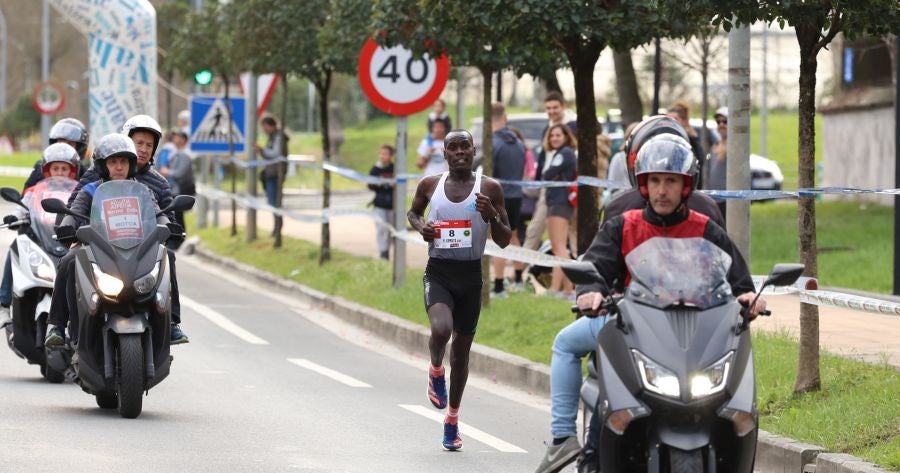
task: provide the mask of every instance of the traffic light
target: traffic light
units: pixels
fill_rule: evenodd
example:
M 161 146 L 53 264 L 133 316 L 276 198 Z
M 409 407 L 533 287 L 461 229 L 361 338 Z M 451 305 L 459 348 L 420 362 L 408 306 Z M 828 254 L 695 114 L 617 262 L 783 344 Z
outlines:
M 194 74 L 195 82 L 200 85 L 209 85 L 212 81 L 213 75 L 210 70 L 202 70 Z

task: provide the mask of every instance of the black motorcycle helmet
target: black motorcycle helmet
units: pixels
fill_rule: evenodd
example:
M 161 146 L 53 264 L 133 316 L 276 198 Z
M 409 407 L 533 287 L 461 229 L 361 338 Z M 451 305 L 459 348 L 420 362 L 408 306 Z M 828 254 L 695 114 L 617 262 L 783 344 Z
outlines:
M 639 123 L 626 140 L 624 149 L 626 156 L 626 163 L 629 179 L 633 187 L 638 185 L 635 176 L 635 161 L 642 146 L 649 140 L 655 136 L 662 134 L 670 134 L 678 136 L 682 138 L 687 142 L 689 138 L 686 131 L 679 123 L 672 118 L 665 115 L 656 115 L 648 118 Z
M 74 147 L 81 160 L 85 160 L 85 155 L 88 147 L 89 139 L 87 129 L 82 122 L 74 118 L 63 118 L 55 123 L 51 128 L 48 135 L 48 140 L 50 145 L 57 143 L 60 140 L 65 140 L 74 143 Z
M 686 201 L 696 187 L 699 170 L 696 158 L 688 141 L 675 134 L 667 133 L 655 136 L 643 144 L 637 156 L 634 166 L 634 173 L 641 195 L 645 200 L 649 198 L 649 193 L 647 185 L 647 175 L 655 173 L 679 174 L 683 176 L 684 182 L 684 188 L 681 195 L 682 201 Z
M 124 156 L 128 158 L 129 163 L 128 180 L 135 177 L 137 170 L 137 156 L 134 144 L 128 136 L 118 133 L 114 133 L 103 136 L 100 140 L 92 155 L 95 167 L 101 179 L 105 181 L 111 178 L 107 167 L 106 160 L 113 157 Z

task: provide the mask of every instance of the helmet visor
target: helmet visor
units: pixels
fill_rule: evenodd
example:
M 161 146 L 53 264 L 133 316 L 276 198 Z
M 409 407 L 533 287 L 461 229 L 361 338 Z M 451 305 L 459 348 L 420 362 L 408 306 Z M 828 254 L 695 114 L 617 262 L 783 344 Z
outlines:
M 50 140 L 65 140 L 77 143 L 85 143 L 85 133 L 83 129 L 71 123 L 62 122 L 54 125 L 51 129 L 48 135 Z
M 695 170 L 696 160 L 691 149 L 677 143 L 664 141 L 648 143 L 639 151 L 635 164 L 635 175 L 651 173 L 670 173 L 691 176 Z

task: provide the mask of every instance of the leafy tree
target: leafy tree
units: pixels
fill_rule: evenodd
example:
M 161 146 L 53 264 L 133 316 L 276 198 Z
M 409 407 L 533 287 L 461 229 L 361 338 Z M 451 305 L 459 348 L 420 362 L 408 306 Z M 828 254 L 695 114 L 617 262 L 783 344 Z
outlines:
M 799 154 L 798 167 L 800 188 L 810 188 L 815 186 L 815 153 L 814 130 L 817 53 L 829 45 L 838 33 L 843 33 L 849 40 L 862 35 L 879 36 L 900 31 L 900 11 L 895 0 L 861 0 L 846 2 L 838 0 L 792 1 L 758 0 L 708 0 L 708 6 L 715 14 L 714 23 L 720 24 L 728 31 L 734 24 L 751 24 L 756 21 L 777 22 L 782 29 L 786 24 L 794 27 L 801 55 L 799 82 Z M 801 304 L 800 351 L 795 393 L 820 390 L 818 306 Z M 801 261 L 806 267 L 805 276 L 817 277 L 817 255 L 815 201 L 813 195 L 798 198 L 799 249 Z
M 39 130 L 41 117 L 32 104 L 32 99 L 30 94 L 22 94 L 16 101 L 13 106 L 8 108 L 0 119 L 0 129 L 3 129 L 2 134 L 8 136 L 14 141 L 17 139 L 25 137 Z
M 237 61 L 239 56 L 235 54 L 234 32 L 238 26 L 235 3 L 223 4 L 216 2 L 207 2 L 200 11 L 191 10 L 184 16 L 184 20 L 177 31 L 173 32 L 170 50 L 166 61 L 168 65 L 178 71 L 182 76 L 191 77 L 199 71 L 209 70 L 220 79 L 224 90 L 224 101 L 229 125 L 234 121 L 230 101 L 230 85 L 244 65 Z M 236 209 L 236 202 L 232 199 L 232 215 L 231 236 L 237 236 Z M 229 156 L 233 159 L 235 155 L 231 132 L 229 135 Z M 236 173 L 232 173 L 232 194 L 236 191 L 235 177 Z
M 676 0 L 576 0 L 565 2 L 549 2 L 533 0 L 522 2 L 530 5 L 531 25 L 537 25 L 540 30 L 533 33 L 541 38 L 541 42 L 554 45 L 566 58 L 574 74 L 579 150 L 578 175 L 597 176 L 596 143 L 598 128 L 593 80 L 594 67 L 602 50 L 609 46 L 618 51 L 625 51 L 650 41 L 655 37 L 681 37 L 689 35 L 708 19 L 689 2 L 680 2 Z M 599 221 L 597 188 L 583 187 L 579 190 L 578 205 L 578 253 L 586 251 L 598 229 Z
M 157 25 L 158 63 L 159 73 L 170 86 L 173 82 L 176 70 L 176 66 L 173 55 L 169 53 L 175 38 L 183 26 L 184 21 L 191 8 L 183 1 L 166 2 L 156 8 Z M 172 93 L 168 85 L 165 92 L 166 111 L 165 123 L 167 128 L 172 125 Z

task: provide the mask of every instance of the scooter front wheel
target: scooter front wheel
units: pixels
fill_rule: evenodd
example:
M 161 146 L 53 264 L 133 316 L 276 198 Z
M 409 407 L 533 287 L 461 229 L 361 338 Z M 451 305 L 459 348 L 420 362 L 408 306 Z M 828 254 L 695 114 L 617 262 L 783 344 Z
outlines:
M 140 334 L 119 335 L 118 344 L 118 378 L 117 391 L 119 403 L 118 407 L 121 416 L 127 418 L 135 418 L 140 415 L 142 408 L 142 400 L 144 389 L 144 357 Z
M 669 448 L 670 473 L 701 473 L 704 471 L 703 464 L 703 458 L 700 449 L 689 451 L 685 451 L 674 448 Z

